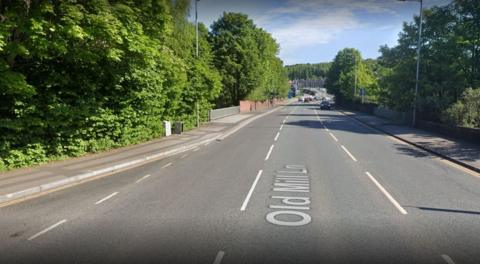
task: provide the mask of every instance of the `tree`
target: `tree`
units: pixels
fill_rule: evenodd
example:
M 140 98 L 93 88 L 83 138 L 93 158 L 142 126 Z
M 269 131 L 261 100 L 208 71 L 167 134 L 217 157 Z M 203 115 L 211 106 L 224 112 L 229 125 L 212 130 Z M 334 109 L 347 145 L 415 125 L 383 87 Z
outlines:
M 328 91 L 336 95 L 337 101 L 342 102 L 355 100 L 358 97 L 354 94 L 355 86 L 355 78 L 357 85 L 357 95 L 360 88 L 365 89 L 367 95 L 371 96 L 372 99 L 376 98 L 378 91 L 377 81 L 372 71 L 374 67 L 372 62 L 365 64 L 362 60 L 360 52 L 358 50 L 350 48 L 346 48 L 338 52 L 327 74 L 326 86 Z

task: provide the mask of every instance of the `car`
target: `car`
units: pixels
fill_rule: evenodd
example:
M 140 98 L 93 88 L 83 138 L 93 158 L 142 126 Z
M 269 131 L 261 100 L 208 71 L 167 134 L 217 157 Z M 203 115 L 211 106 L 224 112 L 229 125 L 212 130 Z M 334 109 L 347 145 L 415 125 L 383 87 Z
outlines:
M 322 101 L 320 104 L 320 109 L 323 110 L 331 110 L 331 106 L 330 102 L 325 100 L 326 101 Z

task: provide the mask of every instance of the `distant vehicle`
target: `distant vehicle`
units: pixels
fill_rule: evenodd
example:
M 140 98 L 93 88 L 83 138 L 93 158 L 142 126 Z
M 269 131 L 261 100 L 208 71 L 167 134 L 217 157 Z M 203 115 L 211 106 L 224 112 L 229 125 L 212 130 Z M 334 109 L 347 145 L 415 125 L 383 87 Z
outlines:
M 302 97 L 299 97 L 298 100 L 298 102 L 303 102 L 306 100 Z
M 322 101 L 320 104 L 320 109 L 323 110 L 331 110 L 331 106 L 330 102 L 325 100 L 326 101 Z

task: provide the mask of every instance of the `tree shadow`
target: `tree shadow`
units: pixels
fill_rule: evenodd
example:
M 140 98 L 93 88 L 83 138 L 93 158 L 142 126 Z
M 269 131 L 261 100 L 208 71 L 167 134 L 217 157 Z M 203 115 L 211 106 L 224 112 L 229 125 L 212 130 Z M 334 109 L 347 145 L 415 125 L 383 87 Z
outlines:
M 461 214 L 480 215 L 480 212 L 478 211 L 463 210 L 456 209 L 438 208 L 429 207 L 415 206 L 403 206 L 407 208 L 409 207 L 412 208 L 416 208 L 420 210 L 426 211 L 437 212 L 452 213 Z

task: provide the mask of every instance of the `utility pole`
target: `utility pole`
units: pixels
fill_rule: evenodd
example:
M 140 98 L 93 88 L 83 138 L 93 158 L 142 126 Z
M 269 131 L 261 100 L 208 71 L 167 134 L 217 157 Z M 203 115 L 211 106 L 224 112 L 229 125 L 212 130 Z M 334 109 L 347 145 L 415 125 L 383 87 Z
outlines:
M 355 64 L 355 73 L 354 88 L 354 99 L 357 95 L 357 70 L 356 61 Z
M 419 82 L 421 51 L 422 34 L 423 10 L 423 0 L 410 0 L 411 1 L 419 2 L 420 4 L 420 13 L 419 30 L 418 34 L 417 51 L 416 73 L 415 86 L 414 100 L 413 105 L 412 126 L 416 126 L 416 118 L 418 95 L 419 86 Z M 397 0 L 404 2 L 409 0 L 407 0 Z
M 195 0 L 195 23 L 196 41 L 196 56 L 198 60 L 199 54 L 199 45 L 198 41 L 199 37 L 198 30 L 198 2 L 201 0 Z M 198 128 L 200 124 L 199 111 L 198 96 L 197 94 L 197 99 L 195 103 L 196 111 L 196 125 Z

